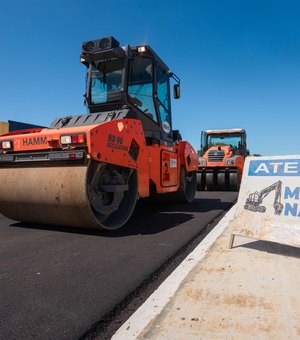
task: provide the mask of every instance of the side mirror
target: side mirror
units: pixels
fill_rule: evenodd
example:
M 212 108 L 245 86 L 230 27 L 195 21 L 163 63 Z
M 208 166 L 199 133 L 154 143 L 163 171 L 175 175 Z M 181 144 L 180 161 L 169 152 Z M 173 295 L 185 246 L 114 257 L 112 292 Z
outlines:
M 175 99 L 179 99 L 180 97 L 180 85 L 178 84 L 174 84 L 174 88 L 173 92 L 174 96 Z

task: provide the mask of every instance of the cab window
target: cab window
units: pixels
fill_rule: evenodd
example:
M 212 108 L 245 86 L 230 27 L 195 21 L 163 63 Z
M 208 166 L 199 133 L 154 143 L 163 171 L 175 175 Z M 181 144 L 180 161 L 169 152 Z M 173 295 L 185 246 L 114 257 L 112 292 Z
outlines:
M 136 56 L 134 60 L 130 62 L 129 76 L 128 83 L 128 100 L 134 105 L 156 122 L 158 121 L 155 110 L 153 90 L 153 63 L 152 59 L 144 57 Z
M 112 102 L 121 101 L 122 99 L 121 94 L 122 80 L 122 76 L 123 60 L 118 58 L 114 59 L 106 60 L 102 61 L 98 61 L 92 66 L 91 73 L 91 98 L 92 104 L 100 104 Z
M 172 128 L 171 125 L 171 115 L 170 100 L 169 81 L 169 77 L 167 73 L 158 66 L 157 69 L 157 99 L 160 118 L 162 126 L 164 132 L 168 134 L 171 133 Z

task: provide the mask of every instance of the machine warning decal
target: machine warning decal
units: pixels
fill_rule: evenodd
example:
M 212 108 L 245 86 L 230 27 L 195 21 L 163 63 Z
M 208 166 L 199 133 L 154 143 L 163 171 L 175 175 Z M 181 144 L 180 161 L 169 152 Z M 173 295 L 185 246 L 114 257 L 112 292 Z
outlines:
M 124 126 L 123 122 L 118 122 L 117 126 L 120 133 L 123 129 L 124 127 Z
M 177 168 L 177 159 L 170 159 L 170 168 Z
M 168 121 L 164 121 L 162 124 L 163 131 L 168 134 L 169 134 L 171 130 L 170 123 L 169 125 Z
M 22 142 L 23 146 L 37 145 L 46 144 L 47 144 L 47 137 L 35 137 L 31 138 L 23 138 Z
M 128 146 L 124 146 L 123 143 L 123 137 L 118 136 L 111 134 L 109 134 L 108 137 L 107 147 L 124 151 L 128 151 Z

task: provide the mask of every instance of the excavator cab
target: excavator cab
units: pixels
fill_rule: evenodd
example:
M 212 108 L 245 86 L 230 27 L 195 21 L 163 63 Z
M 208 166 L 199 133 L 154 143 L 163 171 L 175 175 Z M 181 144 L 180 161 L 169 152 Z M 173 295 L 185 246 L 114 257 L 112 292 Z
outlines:
M 145 45 L 132 47 L 128 45 L 122 48 L 116 39 L 109 37 L 86 42 L 82 44 L 82 49 L 81 62 L 87 66 L 87 80 L 85 97 L 85 101 L 90 113 L 97 113 L 101 116 L 116 114 L 123 118 L 135 118 L 141 121 L 145 134 L 147 145 L 158 144 L 172 144 L 174 139 L 173 135 L 171 111 L 170 84 L 171 77 L 178 83 L 174 87 L 174 97 L 178 99 L 180 91 L 179 86 L 180 80 L 171 72 L 165 64 L 151 48 L 150 46 Z

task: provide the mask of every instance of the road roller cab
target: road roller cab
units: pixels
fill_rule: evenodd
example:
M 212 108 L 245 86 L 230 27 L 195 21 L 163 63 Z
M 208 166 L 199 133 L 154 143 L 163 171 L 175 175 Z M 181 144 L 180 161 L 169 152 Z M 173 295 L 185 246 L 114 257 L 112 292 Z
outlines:
M 196 189 L 196 173 L 198 166 L 198 157 L 189 142 L 182 141 L 179 132 L 173 130 L 171 111 L 170 79 L 175 80 L 174 97 L 179 98 L 180 93 L 179 80 L 149 46 L 120 47 L 118 41 L 111 37 L 84 42 L 80 59 L 87 69 L 85 100 L 89 113 L 81 115 L 58 117 L 48 128 L 8 134 L 0 137 L 0 171 L 1 177 L 0 212 L 10 218 L 21 221 L 93 228 L 116 229 L 124 225 L 131 216 L 138 198 L 167 193 L 187 202 L 193 201 Z
M 245 157 L 249 154 L 246 144 L 246 131 L 243 129 L 229 129 L 227 130 L 212 130 L 202 131 L 201 138 L 201 147 L 199 161 L 199 168 L 197 174 L 197 190 L 228 190 L 235 191 L 239 190 L 244 164 Z

